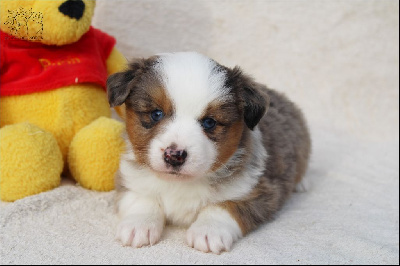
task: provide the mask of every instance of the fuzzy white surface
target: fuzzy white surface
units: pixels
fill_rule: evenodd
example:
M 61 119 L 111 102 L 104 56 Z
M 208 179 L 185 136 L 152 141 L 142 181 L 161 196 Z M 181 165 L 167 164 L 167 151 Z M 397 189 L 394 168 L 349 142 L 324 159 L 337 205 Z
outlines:
M 98 1 L 93 25 L 117 37 L 117 47 L 128 57 L 145 57 L 157 53 L 187 50 L 198 51 L 227 66 L 239 65 L 257 80 L 285 93 L 303 109 L 312 131 L 313 152 L 307 178 L 310 184 L 307 192 L 295 193 L 272 222 L 267 223 L 234 244 L 232 251 L 221 255 L 206 254 L 196 251 L 185 244 L 185 232 L 182 228 L 168 227 L 161 238 L 161 242 L 151 247 L 136 249 L 121 246 L 114 238 L 117 222 L 113 204 L 114 191 L 105 193 L 86 190 L 67 181 L 60 188 L 14 202 L 0 204 L 0 264 L 399 264 L 399 3 L 395 1 L 202 1 L 154 1 Z

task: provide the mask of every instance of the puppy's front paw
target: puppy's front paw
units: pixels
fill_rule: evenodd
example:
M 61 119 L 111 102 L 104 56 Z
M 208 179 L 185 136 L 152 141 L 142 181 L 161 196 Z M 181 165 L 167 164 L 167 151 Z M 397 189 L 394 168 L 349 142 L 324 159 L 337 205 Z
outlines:
M 219 254 L 224 251 L 228 251 L 231 249 L 233 242 L 243 235 L 237 223 L 225 210 L 221 209 L 220 210 L 216 209 L 205 213 L 201 213 L 198 218 L 190 227 L 187 232 L 187 241 L 188 245 L 198 250 L 205 252 L 211 252 L 217 254 Z
M 234 240 L 236 240 L 234 235 L 232 235 L 229 231 L 222 228 L 215 227 L 212 225 L 206 225 L 200 226 L 192 225 L 187 232 L 187 241 L 188 245 L 198 250 L 205 252 L 212 252 L 216 254 L 219 254 L 224 251 L 229 251 L 232 245 Z
M 124 246 L 130 246 L 138 248 L 149 245 L 153 245 L 158 242 L 161 237 L 164 225 L 163 222 L 155 221 L 150 222 L 145 220 L 141 220 L 136 218 L 126 218 L 119 223 L 116 236 L 116 239 L 120 240 Z

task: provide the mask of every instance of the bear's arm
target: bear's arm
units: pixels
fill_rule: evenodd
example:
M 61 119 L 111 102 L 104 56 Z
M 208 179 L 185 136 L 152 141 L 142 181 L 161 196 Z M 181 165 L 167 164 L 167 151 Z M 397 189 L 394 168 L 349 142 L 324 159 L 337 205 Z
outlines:
M 107 65 L 107 69 L 108 75 L 114 74 L 114 73 L 122 71 L 127 67 L 127 61 L 125 57 L 123 56 L 121 52 L 120 52 L 114 47 L 109 56 L 106 63 Z
M 121 52 L 120 52 L 114 47 L 109 56 L 106 63 L 107 65 L 107 70 L 108 76 L 117 72 L 119 72 L 125 70 L 127 66 L 127 61 L 126 59 Z M 124 103 L 123 105 L 114 107 L 115 112 L 121 117 L 121 119 L 125 120 L 125 108 Z

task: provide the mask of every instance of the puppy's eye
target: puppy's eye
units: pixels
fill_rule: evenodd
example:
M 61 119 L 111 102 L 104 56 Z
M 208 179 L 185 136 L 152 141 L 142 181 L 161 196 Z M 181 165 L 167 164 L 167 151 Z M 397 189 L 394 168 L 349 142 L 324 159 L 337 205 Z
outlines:
M 206 118 L 201 121 L 201 123 L 202 127 L 206 130 L 210 130 L 214 129 L 217 123 L 214 119 L 210 118 Z
M 157 110 L 152 111 L 151 113 L 151 117 L 153 121 L 157 122 L 161 120 L 164 116 L 164 113 L 160 110 L 157 109 Z

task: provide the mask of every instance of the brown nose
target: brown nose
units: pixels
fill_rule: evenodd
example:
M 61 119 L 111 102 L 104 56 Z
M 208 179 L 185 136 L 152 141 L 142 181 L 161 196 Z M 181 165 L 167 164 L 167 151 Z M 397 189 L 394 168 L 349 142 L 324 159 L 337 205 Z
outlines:
M 186 150 L 177 149 L 176 146 L 177 145 L 171 145 L 171 146 L 164 150 L 164 161 L 168 164 L 174 167 L 177 167 L 183 165 L 187 157 L 187 153 Z

